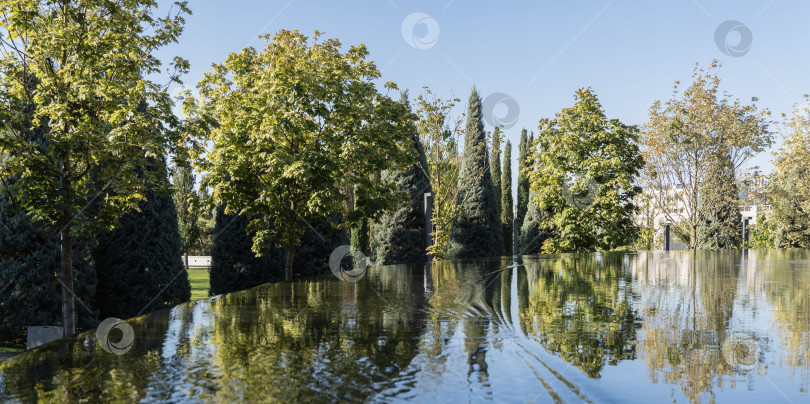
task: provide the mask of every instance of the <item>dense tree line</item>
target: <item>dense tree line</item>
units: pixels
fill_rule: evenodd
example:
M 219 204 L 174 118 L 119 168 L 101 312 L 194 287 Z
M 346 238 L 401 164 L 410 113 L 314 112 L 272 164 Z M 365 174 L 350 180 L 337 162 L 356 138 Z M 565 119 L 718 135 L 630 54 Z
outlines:
M 646 202 L 673 222 L 675 234 L 691 249 L 742 247 L 739 206 L 744 163 L 773 143 L 769 113 L 721 94 L 716 61 L 705 70 L 696 65 L 690 86 L 676 88 L 671 99 L 653 104 L 648 122 L 639 128 L 608 118 L 592 88 L 576 90 L 573 105 L 539 121 L 536 134 L 523 128 L 518 137 L 515 182 L 512 177 L 512 141 L 498 126 L 487 136 L 479 92 L 473 87 L 464 114 L 453 115 L 456 99 L 441 99 L 425 88 L 412 109 L 406 91 L 398 101 L 387 94 L 399 90 L 394 83 L 374 84 L 381 76 L 364 45 L 347 46 L 317 31 L 311 36 L 288 30 L 265 36 L 266 46 L 229 54 L 197 83 L 198 94 L 185 93 L 182 118 L 175 116 L 166 86 L 153 80 L 165 67 L 156 56 L 159 49 L 178 41 L 188 9 L 183 1 L 167 18 L 154 18 L 155 4 L 145 0 L 111 4 L 65 0 L 54 7 L 46 0 L 3 9 L 0 27 L 6 34 L 0 71 L 0 180 L 0 284 L 0 338 L 20 338 L 25 324 L 63 324 L 67 336 L 108 316 L 126 317 L 189 300 L 186 255 L 211 253 L 211 293 L 226 293 L 264 283 L 326 273 L 331 251 L 348 243 L 381 265 L 420 261 L 428 253 L 437 258 L 463 259 L 511 255 L 513 207 L 515 201 L 521 254 L 624 249 L 651 244 L 649 222 L 633 222 Z M 777 155 L 766 198 L 772 209 L 752 233 L 756 245 L 810 247 L 810 188 L 805 161 L 810 160 L 810 110 L 799 107 L 787 123 L 789 134 Z M 424 193 L 435 194 L 430 248 L 425 244 Z M 189 68 L 187 61 L 175 57 L 166 81 L 175 83 Z M 113 64 L 121 74 L 104 74 Z

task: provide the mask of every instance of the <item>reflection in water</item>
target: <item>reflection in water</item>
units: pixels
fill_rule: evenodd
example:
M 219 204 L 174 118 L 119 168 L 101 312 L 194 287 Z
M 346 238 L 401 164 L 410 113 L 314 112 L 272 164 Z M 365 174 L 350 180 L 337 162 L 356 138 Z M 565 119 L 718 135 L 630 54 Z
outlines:
M 622 266 L 622 255 L 581 254 L 560 257 L 556 259 L 531 262 L 527 263 L 526 273 L 530 283 L 527 308 L 522 309 L 522 320 L 525 324 L 525 329 L 551 352 L 559 355 L 582 370 L 590 377 L 598 378 L 603 367 L 607 364 L 615 364 L 620 360 L 636 358 L 636 329 L 639 319 L 632 305 L 631 273 Z
M 100 349 L 92 332 L 55 343 L 0 363 L 0 401 L 132 401 L 155 402 L 210 401 L 240 402 L 359 401 L 497 401 L 520 402 L 575 401 L 756 401 L 779 396 L 796 402 L 807 401 L 810 374 L 810 250 L 751 250 L 715 252 L 598 253 L 524 257 L 523 268 L 507 268 L 508 260 L 479 260 L 372 268 L 359 283 L 341 282 L 331 276 L 261 286 L 247 291 L 197 301 L 128 321 L 137 335 L 131 351 L 118 357 Z

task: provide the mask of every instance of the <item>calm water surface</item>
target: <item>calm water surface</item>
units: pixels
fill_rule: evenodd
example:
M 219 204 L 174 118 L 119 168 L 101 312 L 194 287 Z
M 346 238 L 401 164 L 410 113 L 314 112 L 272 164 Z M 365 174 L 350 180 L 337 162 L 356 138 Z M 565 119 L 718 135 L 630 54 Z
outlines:
M 190 303 L 128 321 L 136 335 L 129 351 L 119 356 L 102 350 L 93 332 L 62 340 L 0 363 L 0 401 L 29 401 L 220 402 L 469 402 L 794 402 L 810 402 L 810 249 L 715 252 L 621 253 L 523 257 L 523 267 L 507 269 L 508 261 L 486 260 L 372 268 L 358 283 L 342 282 L 331 276 L 261 286 L 245 291 Z M 121 338 L 114 330 L 109 340 Z

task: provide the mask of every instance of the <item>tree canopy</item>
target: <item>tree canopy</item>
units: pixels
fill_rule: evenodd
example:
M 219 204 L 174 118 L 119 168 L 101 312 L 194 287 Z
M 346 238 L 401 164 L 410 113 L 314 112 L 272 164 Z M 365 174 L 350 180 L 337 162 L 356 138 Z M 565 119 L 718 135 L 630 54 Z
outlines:
M 354 46 L 341 53 L 341 43 L 336 39 L 323 39 L 319 31 L 310 39 L 296 31 L 281 30 L 274 36 L 263 36 L 268 42 L 262 52 L 250 47 L 229 55 L 222 64 L 215 64 L 198 85 L 199 100 L 189 96 L 184 107 L 186 111 L 195 111 L 203 117 L 201 127 L 211 129 L 202 131 L 202 141 L 210 141 L 208 151 L 201 142 L 197 151 L 201 167 L 208 172 L 203 185 L 212 188 L 215 202 L 226 205 L 226 213 L 262 214 L 253 219 L 250 228 L 255 231 L 253 250 L 261 253 L 271 242 L 286 249 L 285 279 L 291 279 L 294 251 L 307 227 L 307 221 L 345 211 L 345 225 L 349 226 L 365 218 L 376 219 L 384 209 L 390 207 L 397 191 L 395 185 L 374 180 L 374 174 L 382 169 L 403 168 L 412 161 L 411 134 L 413 130 L 413 117 L 406 106 L 379 92 L 373 82 L 380 74 L 374 63 L 366 60 L 368 52 L 364 45 Z M 341 190 L 353 186 L 359 203 L 353 208 L 344 206 Z M 385 88 L 396 89 L 390 81 Z
M 503 173 L 500 194 L 501 198 L 500 205 L 501 230 L 503 235 L 504 247 L 503 255 L 508 256 L 512 255 L 513 249 L 512 238 L 514 213 L 512 187 L 511 152 L 512 148 L 510 140 L 506 140 L 504 148 L 504 158 Z
M 662 197 L 653 198 L 656 210 L 662 213 L 666 221 L 682 224 L 674 228 L 689 248 L 699 248 L 700 206 L 712 206 L 700 202 L 704 184 L 708 184 L 708 178 L 720 152 L 727 154 L 734 172 L 739 173 L 742 165 L 755 155 L 771 145 L 773 135 L 769 130 L 768 110 L 757 111 L 756 98 L 747 106 L 720 93 L 720 79 L 715 70 L 721 65 L 715 60 L 706 71 L 696 65 L 692 75 L 693 82 L 681 92 L 677 81 L 674 87 L 672 98 L 664 103 L 656 101 L 650 110 L 650 119 L 641 132 L 641 145 L 647 166 L 643 172 L 642 181 L 646 191 Z
M 810 247 L 810 168 L 807 163 L 810 159 L 810 107 L 806 101 L 803 105 L 797 106 L 788 120 L 787 127 L 788 131 L 783 145 L 775 154 L 774 164 L 775 168 L 769 188 L 769 201 L 772 207 L 773 211 L 769 220 L 778 229 L 777 244 L 782 247 Z
M 630 218 L 636 209 L 633 199 L 641 190 L 634 182 L 644 164 L 639 151 L 637 130 L 616 120 L 607 118 L 596 96 L 590 88 L 583 88 L 576 92 L 574 106 L 562 109 L 552 120 L 541 120 L 537 140 L 529 160 L 533 164 L 527 171 L 538 210 L 550 212 L 539 226 L 553 230 L 553 235 L 545 240 L 541 250 L 545 253 L 609 250 L 628 244 L 638 229 Z
M 465 144 L 459 177 L 458 198 L 459 212 L 453 221 L 446 256 L 451 259 L 458 259 L 501 256 L 503 249 L 503 236 L 501 232 L 501 223 L 495 191 L 491 176 L 488 153 L 481 108 L 481 100 L 477 90 L 473 87 L 468 103 L 467 122 L 465 132 Z
M 176 41 L 182 31 L 184 14 L 189 12 L 185 2 L 178 2 L 167 17 L 157 18 L 153 14 L 158 5 L 152 0 L 136 0 L 120 2 L 65 0 L 14 0 L 0 4 L 0 25 L 2 56 L 0 60 L 0 102 L 8 107 L 1 110 L 0 154 L 3 158 L 0 174 L 14 210 L 43 236 L 61 240 L 64 326 L 66 335 L 75 334 L 72 265 L 73 239 L 87 240 L 97 232 L 113 226 L 120 215 L 136 207 L 144 197 L 148 183 L 166 185 L 159 175 L 143 178 L 134 168 L 147 166 L 174 146 L 177 120 L 171 112 L 172 103 L 165 86 L 150 79 L 161 73 L 162 63 L 155 55 L 158 49 Z M 188 62 L 175 57 L 169 81 L 177 81 L 177 75 L 188 70 Z M 12 184 L 4 180 L 13 175 L 19 175 Z

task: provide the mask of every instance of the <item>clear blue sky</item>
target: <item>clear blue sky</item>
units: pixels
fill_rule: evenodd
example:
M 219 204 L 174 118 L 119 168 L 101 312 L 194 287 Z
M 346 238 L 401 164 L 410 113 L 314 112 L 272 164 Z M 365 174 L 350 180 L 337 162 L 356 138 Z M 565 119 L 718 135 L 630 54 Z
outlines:
M 191 0 L 192 11 L 179 44 L 160 51 L 164 61 L 175 54 L 191 61 L 191 73 L 183 78 L 187 87 L 193 87 L 212 64 L 222 62 L 227 54 L 248 46 L 263 47 L 258 35 L 285 29 L 297 29 L 308 35 L 317 29 L 341 40 L 344 45 L 364 43 L 383 74 L 383 80 L 391 80 L 415 96 L 426 85 L 442 97 L 457 96 L 464 105 L 474 83 L 484 98 L 493 93 L 503 93 L 514 99 L 520 110 L 516 124 L 505 132 L 516 146 L 521 127 L 536 131 L 538 118 L 549 117 L 572 103 L 574 90 L 588 85 L 595 90 L 609 118 L 617 118 L 628 124 L 644 124 L 653 101 L 669 99 L 675 79 L 687 84 L 695 61 L 705 66 L 714 58 L 724 63 L 720 73 L 724 90 L 746 102 L 756 95 L 760 108 L 769 108 L 777 119 L 780 113 L 789 113 L 805 92 L 810 94 L 810 55 L 808 51 L 810 2 L 771 0 L 745 1 L 711 1 L 707 0 L 655 1 L 476 1 L 454 0 L 426 1 L 385 0 L 367 1 L 308 1 L 304 0 L 256 1 L 235 1 Z M 752 34 L 749 51 L 741 56 L 728 56 L 716 45 L 715 30 L 726 20 L 740 21 Z M 430 17 L 415 18 L 411 36 L 403 36 L 403 21 L 417 11 Z M 757 157 L 753 163 L 771 171 L 769 152 Z M 726 40 L 733 48 L 742 38 L 738 32 L 731 32 Z M 513 112 L 503 103 L 494 110 L 500 116 Z M 418 40 L 413 47 L 405 38 Z

